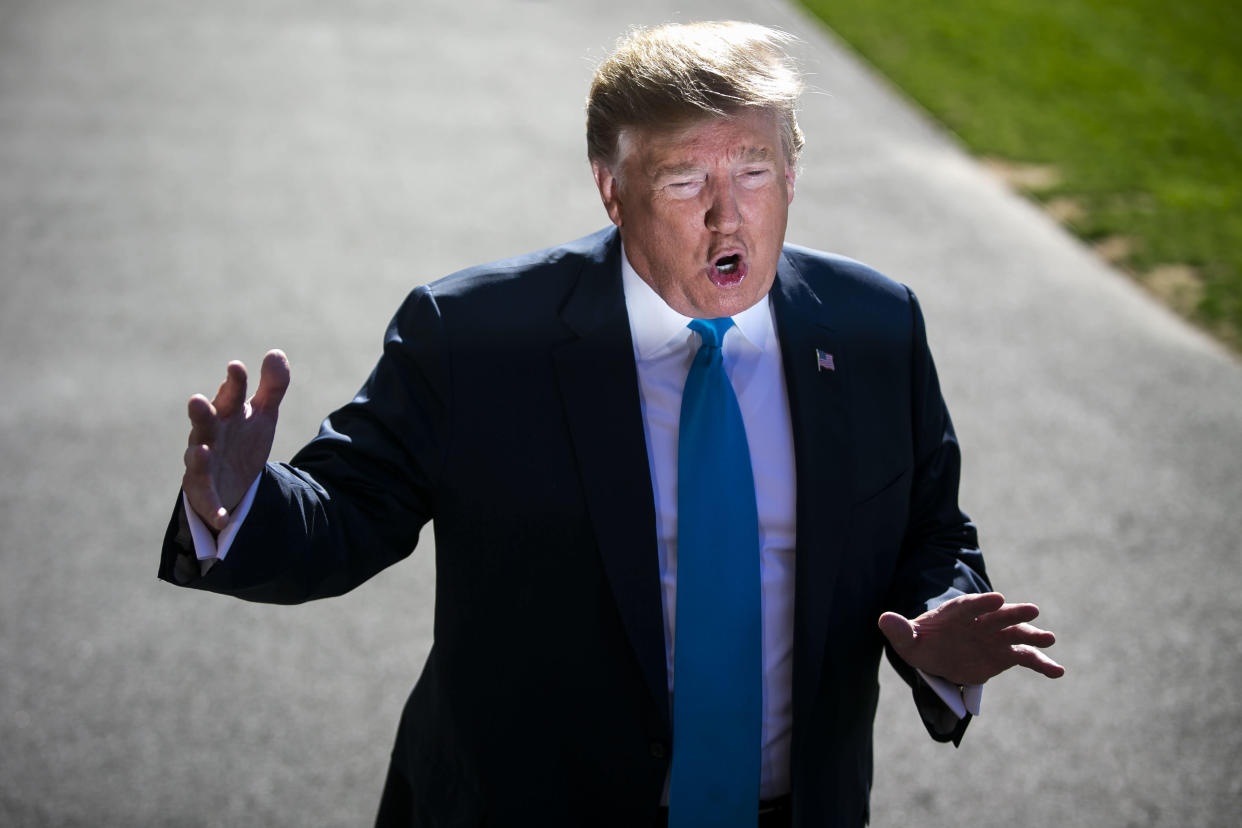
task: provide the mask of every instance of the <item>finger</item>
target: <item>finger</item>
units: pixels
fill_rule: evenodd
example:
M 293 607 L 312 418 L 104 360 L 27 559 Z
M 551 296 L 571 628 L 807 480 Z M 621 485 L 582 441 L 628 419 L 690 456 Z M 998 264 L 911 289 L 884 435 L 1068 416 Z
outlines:
M 910 621 L 900 614 L 892 612 L 885 612 L 879 617 L 878 624 L 881 631 L 890 642 L 898 651 L 902 651 L 914 641 L 915 635 L 915 627 Z
M 1050 678 L 1058 678 L 1065 674 L 1065 668 L 1049 657 L 1041 650 L 1025 646 L 1020 645 L 1013 647 L 1016 665 L 1025 667 Z
M 259 386 L 251 402 L 253 407 L 258 410 L 273 412 L 277 410 L 288 388 L 291 377 L 290 365 L 285 354 L 279 350 L 272 350 L 265 355 L 262 365 Z
M 1005 629 L 1003 632 L 1009 642 L 1015 645 L 1027 645 L 1043 648 L 1052 646 L 1056 641 L 1056 637 L 1052 632 L 1041 629 L 1028 624 L 1021 624 Z
M 1039 616 L 1039 607 L 1034 604 L 1025 603 L 1023 604 L 1005 604 L 997 610 L 987 613 L 980 613 L 977 617 L 978 623 L 994 629 L 1000 629 L 1028 622 Z
M 189 445 L 193 446 L 203 444 L 210 445 L 214 443 L 216 432 L 217 418 L 215 409 L 207 399 L 202 394 L 196 394 L 190 398 L 187 404 L 187 414 L 191 424 L 189 439 Z
M 986 593 L 968 594 L 952 599 L 941 607 L 948 608 L 951 604 L 953 610 L 961 615 L 979 616 L 998 611 L 1004 604 L 1004 597 L 999 593 Z
M 240 411 L 245 400 L 247 384 L 247 372 L 244 364 L 239 361 L 231 361 L 226 368 L 227 374 L 213 401 L 218 417 L 225 418 L 235 415 Z
M 222 505 L 210 477 L 208 462 L 211 450 L 205 445 L 189 445 L 185 451 L 184 460 L 186 470 L 183 476 L 182 487 L 193 510 L 208 524 L 219 530 L 223 529 L 228 519 L 228 512 Z

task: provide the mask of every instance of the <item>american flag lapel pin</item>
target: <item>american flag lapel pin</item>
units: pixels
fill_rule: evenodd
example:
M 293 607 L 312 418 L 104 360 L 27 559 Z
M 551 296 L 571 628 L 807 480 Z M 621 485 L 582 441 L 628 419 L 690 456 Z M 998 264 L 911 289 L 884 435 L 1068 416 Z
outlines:
M 835 364 L 833 355 L 822 350 L 816 348 L 817 367 L 817 371 L 835 371 Z

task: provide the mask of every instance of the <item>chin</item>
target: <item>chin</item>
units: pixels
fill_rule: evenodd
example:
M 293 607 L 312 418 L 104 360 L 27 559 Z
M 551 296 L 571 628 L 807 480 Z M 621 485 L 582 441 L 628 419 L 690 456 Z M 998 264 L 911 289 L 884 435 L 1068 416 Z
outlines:
M 695 304 L 704 315 L 695 318 L 717 318 L 736 315 L 752 306 L 763 297 L 754 296 L 739 285 L 731 288 L 718 288 L 714 294 Z

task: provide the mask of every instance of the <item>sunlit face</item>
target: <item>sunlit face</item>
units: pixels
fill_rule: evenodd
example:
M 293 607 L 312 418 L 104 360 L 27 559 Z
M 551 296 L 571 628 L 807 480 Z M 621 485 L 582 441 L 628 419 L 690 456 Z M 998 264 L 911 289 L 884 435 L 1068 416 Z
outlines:
M 776 114 L 758 109 L 730 118 L 708 119 L 676 131 L 627 130 L 620 136 L 615 171 L 597 161 L 592 167 L 609 218 L 619 228 L 628 259 L 636 271 L 674 310 L 696 319 L 732 316 L 758 302 L 772 286 L 785 234 L 789 205 L 793 198 L 795 174 L 784 153 Z

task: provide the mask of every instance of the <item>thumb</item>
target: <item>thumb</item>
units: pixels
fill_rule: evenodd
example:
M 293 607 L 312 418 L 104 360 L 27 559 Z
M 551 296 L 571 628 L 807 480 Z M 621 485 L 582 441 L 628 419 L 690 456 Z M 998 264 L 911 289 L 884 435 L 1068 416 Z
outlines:
M 913 624 L 902 615 L 892 612 L 884 612 L 878 620 L 878 627 L 897 651 L 902 651 L 912 643 L 915 637 L 915 630 Z

